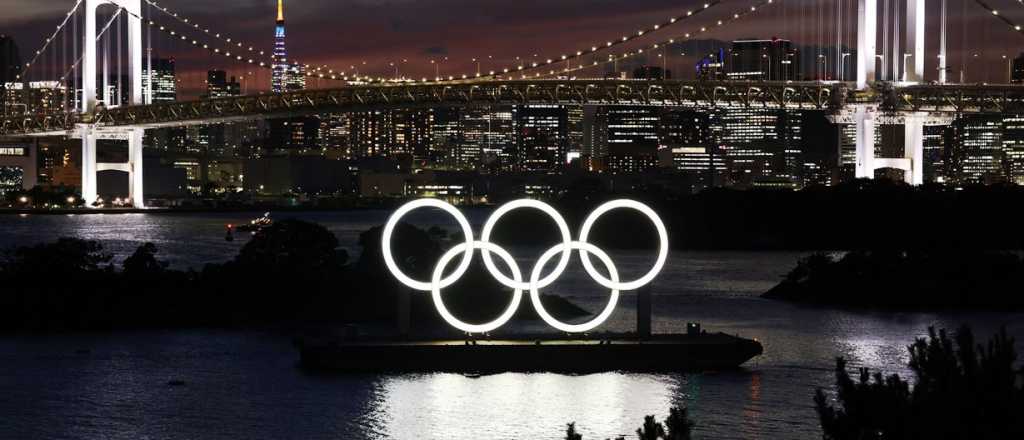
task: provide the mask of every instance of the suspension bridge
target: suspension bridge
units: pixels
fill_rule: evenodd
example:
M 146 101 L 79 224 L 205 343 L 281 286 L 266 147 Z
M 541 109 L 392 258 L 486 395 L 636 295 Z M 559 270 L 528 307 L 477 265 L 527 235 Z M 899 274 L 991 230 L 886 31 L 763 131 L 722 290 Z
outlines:
M 606 67 L 656 53 L 667 55 L 666 49 L 732 26 L 742 33 L 746 22 L 756 23 L 763 11 L 797 0 L 711 1 L 686 10 L 660 23 L 549 57 L 523 57 L 504 65 L 456 74 L 441 75 L 436 63 L 434 77 L 412 78 L 400 75 L 375 76 L 349 69 L 299 64 L 284 57 L 283 42 L 271 52 L 235 39 L 149 0 L 78 0 L 23 68 L 20 80 L 54 80 L 64 92 L 59 107 L 38 111 L 6 112 L 0 120 L 0 136 L 68 136 L 82 141 L 82 196 L 88 206 L 97 199 L 96 178 L 99 171 L 114 170 L 129 173 L 129 198 L 136 207 L 144 206 L 142 186 L 143 134 L 147 129 L 305 115 L 387 109 L 535 104 L 672 106 L 698 109 L 751 108 L 828 111 L 831 122 L 856 126 L 856 177 L 872 178 L 877 168 L 903 169 L 906 182 L 919 185 L 923 180 L 923 126 L 949 124 L 954 115 L 1024 113 L 1024 87 L 1008 84 L 971 84 L 950 82 L 947 49 L 947 0 L 881 0 L 837 0 L 817 9 L 815 46 L 819 52 L 814 68 L 816 80 L 775 80 L 679 79 L 631 80 L 601 76 Z M 322 85 L 304 90 L 290 90 L 275 81 L 273 92 L 162 102 L 154 99 L 153 44 L 162 38 L 187 50 L 203 50 L 211 57 L 279 74 L 286 71 Z M 902 125 L 905 129 L 903 158 L 875 157 L 875 130 L 878 125 Z M 980 0 L 962 0 L 993 18 L 990 24 L 1007 33 L 1007 38 L 1019 37 L 1023 29 L 1004 13 Z M 97 163 L 97 140 L 127 141 L 127 163 Z M 926 47 L 926 24 L 936 21 L 940 34 L 938 47 Z M 937 62 L 935 81 L 926 81 L 925 61 L 931 57 Z M 854 60 L 854 78 L 846 78 L 848 56 Z M 278 37 L 283 38 L 283 16 L 279 13 Z

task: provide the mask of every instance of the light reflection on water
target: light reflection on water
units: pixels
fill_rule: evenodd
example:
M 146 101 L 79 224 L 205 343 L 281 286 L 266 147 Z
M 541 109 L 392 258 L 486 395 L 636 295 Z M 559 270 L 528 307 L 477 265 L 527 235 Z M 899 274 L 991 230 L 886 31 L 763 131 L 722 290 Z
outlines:
M 684 332 L 686 321 L 700 321 L 706 328 L 760 339 L 767 353 L 738 371 L 685 375 L 661 375 L 606 373 L 574 376 L 551 374 L 502 374 L 472 378 L 451 374 L 320 376 L 297 370 L 295 350 L 282 338 L 258 332 L 229 332 L 206 330 L 0 338 L 0 438 L 214 439 L 481 438 L 560 439 L 568 422 L 575 421 L 584 438 L 631 437 L 647 413 L 664 418 L 670 405 L 688 405 L 701 438 L 820 438 L 811 400 L 815 387 L 831 386 L 835 356 L 846 356 L 852 364 L 906 374 L 907 345 L 932 325 L 949 328 L 972 322 L 978 335 L 987 335 L 1003 324 L 1021 341 L 1024 332 L 1020 313 L 888 313 L 809 308 L 758 298 L 793 265 L 800 254 L 783 252 L 674 252 L 653 288 L 656 332 Z M 229 259 L 244 242 L 224 242 L 223 225 L 254 217 L 260 213 L 220 214 L 0 216 L 0 246 L 22 245 L 72 235 L 99 240 L 121 260 L 140 242 L 152 240 L 178 268 Z M 358 211 L 338 213 L 299 213 L 302 218 L 323 223 L 354 253 L 359 233 L 384 220 L 384 211 Z M 591 310 L 599 310 L 608 296 L 574 261 L 565 275 L 550 289 Z M 647 252 L 610 252 L 624 278 L 642 274 L 654 258 Z M 635 296 L 625 294 L 606 328 L 614 330 L 634 329 Z M 522 267 L 530 267 L 541 249 L 512 248 Z M 410 219 L 422 225 L 447 221 L 425 215 Z M 486 219 L 487 211 L 470 211 L 471 221 L 478 225 Z M 171 378 L 187 381 L 185 387 L 167 387 Z M 544 329 L 543 325 L 529 324 L 526 329 Z

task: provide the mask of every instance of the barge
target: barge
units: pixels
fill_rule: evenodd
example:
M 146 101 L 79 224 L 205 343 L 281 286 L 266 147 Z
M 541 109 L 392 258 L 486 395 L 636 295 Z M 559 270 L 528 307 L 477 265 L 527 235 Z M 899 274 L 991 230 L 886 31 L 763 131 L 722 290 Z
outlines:
M 659 334 L 640 337 L 632 333 L 585 336 L 571 335 L 560 337 L 524 335 L 492 338 L 440 339 L 376 338 L 358 337 L 317 344 L 300 343 L 301 365 L 310 370 L 337 372 L 435 372 L 492 373 L 516 371 L 527 372 L 565 372 L 574 373 L 608 371 L 679 372 L 718 370 L 736 368 L 764 352 L 760 342 L 722 333 L 709 333 L 697 331 L 686 334 Z

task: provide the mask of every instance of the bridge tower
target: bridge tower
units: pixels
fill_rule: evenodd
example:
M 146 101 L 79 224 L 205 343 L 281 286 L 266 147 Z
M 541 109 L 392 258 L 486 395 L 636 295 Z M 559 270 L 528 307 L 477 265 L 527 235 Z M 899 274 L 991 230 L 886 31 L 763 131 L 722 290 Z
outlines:
M 856 178 L 873 178 L 876 169 L 889 167 L 903 170 L 906 183 L 917 185 L 923 183 L 923 129 L 926 118 L 921 115 L 912 114 L 902 118 L 905 129 L 904 157 L 895 159 L 875 158 L 875 127 L 878 120 L 876 107 L 857 106 L 854 116 L 856 127 Z M 903 83 L 918 83 L 924 81 L 925 42 L 925 20 L 926 0 L 907 0 L 906 49 L 910 52 L 893 54 L 895 65 L 903 67 Z M 858 91 L 867 91 L 876 80 L 875 69 L 877 46 L 877 0 L 858 0 L 857 70 L 856 87 Z M 904 64 L 907 57 L 913 61 L 910 65 Z M 941 61 L 944 65 L 944 52 Z
M 139 128 L 111 130 L 102 129 L 91 124 L 79 124 L 77 133 L 82 138 L 82 196 L 86 206 L 91 206 L 97 201 L 97 173 L 106 170 L 115 170 L 127 172 L 129 176 L 129 198 L 137 208 L 144 207 L 143 190 L 143 148 L 142 141 L 144 130 Z M 100 103 L 108 107 L 116 106 L 122 103 L 109 102 L 109 93 L 105 89 L 102 100 L 97 98 L 97 11 L 99 7 L 108 5 L 123 9 L 124 17 L 127 21 L 128 81 L 128 101 L 130 105 L 138 105 L 143 103 L 142 73 L 143 53 L 142 43 L 141 0 L 85 0 L 85 20 L 83 40 L 81 113 L 86 114 L 94 112 Z M 97 163 L 97 143 L 99 139 L 127 140 L 129 153 L 127 163 Z

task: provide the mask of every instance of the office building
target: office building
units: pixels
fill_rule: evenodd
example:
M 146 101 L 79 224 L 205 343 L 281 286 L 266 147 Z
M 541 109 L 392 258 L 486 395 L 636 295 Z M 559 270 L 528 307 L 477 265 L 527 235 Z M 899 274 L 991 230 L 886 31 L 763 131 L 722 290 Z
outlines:
M 733 41 L 731 50 L 724 61 L 727 71 L 727 78 L 735 80 L 759 80 L 782 81 L 798 79 L 799 65 L 799 59 L 791 41 L 779 39 L 769 40 L 739 40 Z
M 568 119 L 568 112 L 564 106 L 554 105 L 520 105 L 513 108 L 513 115 L 515 130 L 515 142 L 512 160 L 514 170 L 521 171 L 554 171 L 562 168 L 566 160 L 569 146 Z
M 142 79 L 144 86 L 148 84 L 149 94 L 147 101 L 152 103 L 173 102 L 177 100 L 177 87 L 175 69 L 175 60 L 172 58 L 168 59 L 162 58 L 153 58 L 151 61 L 152 70 L 144 68 L 142 72 Z

